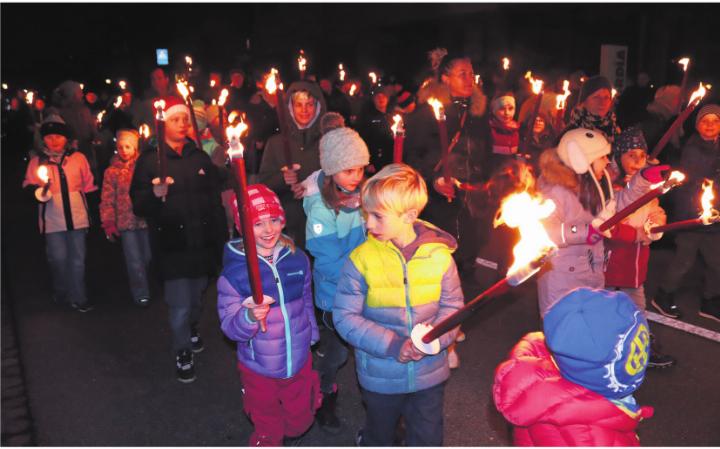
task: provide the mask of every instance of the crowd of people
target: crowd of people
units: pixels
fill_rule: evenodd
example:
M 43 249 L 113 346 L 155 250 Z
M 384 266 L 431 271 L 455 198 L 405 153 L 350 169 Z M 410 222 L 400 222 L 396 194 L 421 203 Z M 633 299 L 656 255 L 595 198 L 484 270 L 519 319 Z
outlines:
M 706 101 L 689 120 L 696 132 L 675 135 L 659 157 L 649 154 L 689 96 L 677 85 L 650 88 L 645 79 L 616 97 L 607 78 L 574 73 L 563 110 L 532 94 L 526 82 L 516 84 L 501 75 L 484 87 L 468 56 L 437 49 L 429 53 L 427 76 L 417 90 L 380 79 L 372 83 L 308 76 L 289 84 L 282 97 L 269 94 L 262 76 L 251 86 L 243 69 L 231 70 L 227 86 L 218 71 L 205 80 L 189 79 L 199 89 L 192 103 L 178 93 L 163 67 L 150 73 L 151 89 L 139 100 L 128 86 L 103 101 L 74 81 L 64 81 L 54 91 L 48 108 L 39 96 L 28 104 L 22 92 L 10 100 L 5 126 L 11 143 L 30 157 L 22 185 L 38 208 L 38 227 L 45 240 L 54 301 L 88 313 L 96 304 L 84 291 L 87 228 L 99 222 L 108 239 L 121 241 L 134 304 L 150 306 L 152 276 L 161 280 L 170 325 L 177 380 L 188 384 L 196 379 L 194 356 L 205 348 L 197 328 L 203 298 L 212 281 L 217 283 L 217 310 L 223 334 L 237 342 L 238 371 L 244 388 L 243 407 L 255 427 L 248 444 L 272 446 L 295 443 L 316 420 L 324 431 L 339 433 L 337 375 L 352 350 L 368 418 L 355 439 L 360 446 L 396 445 L 396 427 L 402 421 L 406 445 L 443 445 L 443 394 L 445 382 L 460 362 L 453 346 L 466 337 L 459 327 L 441 336 L 432 354 L 412 343 L 411 332 L 418 323 L 436 324 L 464 305 L 462 282 L 483 291 L 505 276 L 519 233 L 494 222 L 503 197 L 521 189 L 554 201 L 555 211 L 541 223 L 558 250 L 537 278 L 538 309 L 545 331 L 524 336 L 496 372 L 493 394 L 498 410 L 514 425 L 516 445 L 637 445 L 636 426 L 652 410 L 638 405 L 632 395 L 642 382 L 646 368 L 673 367 L 675 358 L 661 352 L 645 318 L 646 303 L 667 317 L 682 318 L 672 296 L 700 253 L 705 271 L 700 316 L 720 322 L 720 225 L 674 232 L 675 260 L 652 299 L 644 291 L 651 243 L 664 238 L 651 227 L 700 216 L 703 181 L 720 182 L 720 105 Z M 223 126 L 240 119 L 251 125 L 244 142 L 250 179 L 248 208 L 256 249 L 245 248 Z M 607 231 L 600 224 L 665 179 L 671 167 L 684 172 L 688 180 L 670 196 L 653 200 Z M 404 118 L 404 163 L 393 162 L 395 114 Z M 263 302 L 254 301 L 247 259 L 257 254 Z M 442 136 L 430 99 L 442 102 L 447 136 Z M 164 99 L 164 133 L 156 133 L 156 100 Z M 218 102 L 222 88 L 229 90 L 225 106 Z M 547 87 L 544 98 L 555 98 Z

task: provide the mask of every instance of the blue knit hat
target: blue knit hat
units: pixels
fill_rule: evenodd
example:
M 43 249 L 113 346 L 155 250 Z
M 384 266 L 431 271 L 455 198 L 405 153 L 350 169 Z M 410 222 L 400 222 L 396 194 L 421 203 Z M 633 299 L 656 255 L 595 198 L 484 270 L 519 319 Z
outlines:
M 634 127 L 630 127 L 625 130 L 614 140 L 612 149 L 615 160 L 618 161 L 621 156 L 627 152 L 634 149 L 641 149 L 647 152 L 648 148 L 645 138 L 641 129 Z
M 642 384 L 650 352 L 650 342 L 648 325 L 644 315 L 624 292 L 585 288 L 578 288 L 571 292 L 554 305 L 544 318 L 544 330 L 546 341 L 563 377 L 609 399 L 620 399 L 633 393 Z

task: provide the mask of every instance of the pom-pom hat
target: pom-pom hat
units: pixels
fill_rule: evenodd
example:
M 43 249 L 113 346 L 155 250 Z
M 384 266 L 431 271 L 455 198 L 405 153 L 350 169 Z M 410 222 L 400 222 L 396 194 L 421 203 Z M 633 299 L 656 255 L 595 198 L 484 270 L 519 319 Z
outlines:
M 366 144 L 357 132 L 350 128 L 344 127 L 340 127 L 327 131 L 322 137 L 319 143 L 320 165 L 325 175 L 331 176 L 341 171 L 360 166 L 365 166 L 369 164 L 370 157 L 368 148 Z
M 620 399 L 632 394 L 642 383 L 650 354 L 650 339 L 648 325 L 643 312 L 637 308 L 625 292 L 585 288 L 578 288 L 568 294 L 555 304 L 545 316 L 543 324 L 546 342 L 563 377 L 610 399 Z
M 248 187 L 249 209 L 251 224 L 253 225 L 259 221 L 264 219 L 281 218 L 284 225 L 286 219 L 284 210 L 278 197 L 273 191 L 263 184 L 253 184 Z M 239 232 L 242 233 L 242 227 L 239 219 L 237 198 L 234 197 L 231 203 L 235 225 Z

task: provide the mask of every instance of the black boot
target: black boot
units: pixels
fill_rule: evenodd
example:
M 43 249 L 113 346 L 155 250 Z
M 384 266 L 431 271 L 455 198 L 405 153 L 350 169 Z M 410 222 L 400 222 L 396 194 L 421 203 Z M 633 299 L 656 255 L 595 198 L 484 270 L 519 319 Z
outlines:
M 679 309 L 675 304 L 672 294 L 667 293 L 660 288 L 651 303 L 656 310 L 663 315 L 672 318 L 679 319 L 682 315 Z
M 669 355 L 662 353 L 660 345 L 657 341 L 654 334 L 650 333 L 650 355 L 648 363 L 648 369 L 657 368 L 668 368 L 674 366 L 676 363 L 676 359 Z
M 323 430 L 331 434 L 338 434 L 341 429 L 341 424 L 335 413 L 337 398 L 337 391 L 333 391 L 332 393 L 324 393 L 321 407 L 316 411 L 316 419 L 322 430 Z

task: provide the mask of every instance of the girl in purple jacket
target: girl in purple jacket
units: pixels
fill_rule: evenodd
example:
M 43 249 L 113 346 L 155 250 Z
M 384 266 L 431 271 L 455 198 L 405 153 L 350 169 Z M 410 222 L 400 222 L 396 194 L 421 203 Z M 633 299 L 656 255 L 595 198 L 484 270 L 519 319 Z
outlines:
M 293 241 L 281 233 L 285 223 L 285 215 L 277 195 L 265 185 L 257 184 L 248 187 L 250 210 L 260 267 L 265 304 L 257 306 L 253 303 L 247 271 L 247 260 L 241 239 L 229 241 L 225 246 L 223 270 L 218 282 L 218 311 L 222 330 L 226 336 L 237 342 L 238 369 L 243 387 L 244 410 L 255 425 L 249 440 L 248 446 L 282 446 L 284 438 L 295 439 L 307 431 L 313 422 L 315 412 L 322 400 L 317 372 L 313 370 L 310 346 L 320 339 L 313 309 L 310 263 L 304 252 L 294 247 Z M 261 330 L 259 322 L 266 321 L 266 331 Z

